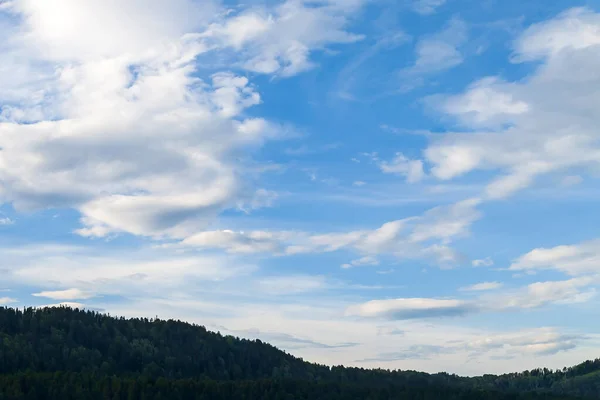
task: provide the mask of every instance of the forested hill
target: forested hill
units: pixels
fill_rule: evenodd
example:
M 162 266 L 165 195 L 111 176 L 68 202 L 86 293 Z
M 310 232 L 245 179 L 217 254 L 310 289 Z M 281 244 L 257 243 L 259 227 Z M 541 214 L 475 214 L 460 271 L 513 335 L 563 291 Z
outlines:
M 536 370 L 517 374 L 464 378 L 447 374 L 428 374 L 411 371 L 391 371 L 325 366 L 305 362 L 258 340 L 244 340 L 207 331 L 204 327 L 176 321 L 116 318 L 94 312 L 66 308 L 24 309 L 0 308 L 0 400 L 17 398 L 48 399 L 60 398 L 177 399 L 341 399 L 436 399 L 563 399 L 581 397 L 600 398 L 600 360 L 591 361 L 563 371 Z

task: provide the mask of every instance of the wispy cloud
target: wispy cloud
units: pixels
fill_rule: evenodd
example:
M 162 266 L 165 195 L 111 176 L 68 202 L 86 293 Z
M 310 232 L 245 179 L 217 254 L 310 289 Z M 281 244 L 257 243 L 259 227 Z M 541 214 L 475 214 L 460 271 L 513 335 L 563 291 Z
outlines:
M 465 22 L 459 19 L 452 19 L 443 30 L 433 35 L 428 36 L 421 39 L 416 43 L 415 54 L 416 58 L 413 65 L 400 71 L 402 78 L 409 78 L 421 75 L 434 73 L 446 70 L 455 67 L 463 62 L 464 58 L 459 48 L 466 42 L 468 30 Z
M 561 281 L 536 282 L 514 290 L 502 292 L 497 291 L 487 294 L 483 294 L 476 299 L 466 299 L 406 298 L 374 300 L 348 307 L 345 315 L 358 317 L 397 320 L 423 319 L 464 316 L 479 313 L 492 313 L 500 311 L 515 311 L 553 305 L 584 303 L 590 301 L 596 294 L 596 287 L 600 281 L 597 277 L 587 277 Z M 459 289 L 463 291 L 486 292 L 499 289 L 504 286 L 498 282 L 486 282 Z
M 574 245 L 562 245 L 550 248 L 537 248 L 517 258 L 510 266 L 510 270 L 517 271 L 533 271 L 547 269 L 553 269 L 558 270 L 572 276 L 587 274 L 594 274 L 599 272 L 598 266 L 600 261 L 600 240 L 593 240 Z
M 423 162 L 420 160 L 410 160 L 401 153 L 397 153 L 395 157 L 389 162 L 380 162 L 379 166 L 384 173 L 396 174 L 405 176 L 408 183 L 413 183 L 421 181 L 425 175 L 423 168 Z
M 0 297 L 0 305 L 7 305 L 12 304 L 17 302 L 17 300 L 13 298 L 7 297 Z
M 342 265 L 342 268 L 348 268 L 360 266 L 375 266 L 379 265 L 379 262 L 375 257 L 371 256 L 366 256 L 361 258 L 353 260 L 349 263 L 345 264 Z
M 346 312 L 348 316 L 373 317 L 386 317 L 392 319 L 417 319 L 439 317 L 460 316 L 476 311 L 476 307 L 470 303 L 458 300 L 415 298 L 405 298 L 403 299 L 379 300 L 373 300 L 366 303 L 354 306 L 348 308 Z
M 486 267 L 493 266 L 494 264 L 494 260 L 489 257 L 487 257 L 483 259 L 477 259 L 472 261 L 472 265 L 475 267 Z
M 503 284 L 499 282 L 483 282 L 481 283 L 475 284 L 468 286 L 463 287 L 458 290 L 462 291 L 484 291 L 493 290 L 501 288 Z
M 265 332 L 258 329 L 245 329 L 247 330 L 235 331 L 229 331 L 235 334 L 240 334 L 246 337 L 255 337 L 276 344 L 282 345 L 290 349 L 308 348 L 323 349 L 331 349 L 350 348 L 358 346 L 360 343 L 344 343 L 328 344 L 313 340 L 299 337 L 287 333 L 269 332 Z
M 11 219 L 7 217 L 0 217 L 0 226 L 3 225 L 10 225 L 14 224 L 14 221 Z
M 592 10 L 576 8 L 563 13 L 553 19 L 530 26 L 516 41 L 513 62 L 537 61 L 542 64 L 524 81 L 510 82 L 495 76 L 486 77 L 472 84 L 464 93 L 446 98 L 439 104 L 442 111 L 454 117 L 469 129 L 468 133 L 450 133 L 439 138 L 425 152 L 426 158 L 433 166 L 431 175 L 445 180 L 464 175 L 471 171 L 484 169 L 499 171 L 499 175 L 489 183 L 485 194 L 489 200 L 507 198 L 519 191 L 529 187 L 541 176 L 576 168 L 594 168 L 599 162 L 596 134 L 597 121 L 592 117 L 580 119 L 583 114 L 588 116 L 596 94 L 588 92 L 590 87 L 596 87 L 598 80 L 595 70 L 598 35 L 590 32 L 596 32 L 600 19 Z M 558 107 L 551 99 L 560 97 L 567 100 Z M 581 71 L 576 78 L 570 73 L 574 67 Z M 564 82 L 570 82 L 566 90 Z
M 427 211 L 423 215 L 387 222 L 377 228 L 343 232 L 313 233 L 298 231 L 263 231 L 237 232 L 229 230 L 217 231 L 205 231 L 191 236 L 178 243 L 169 245 L 173 247 L 188 248 L 222 249 L 232 253 L 271 253 L 278 256 L 314 253 L 325 253 L 348 249 L 364 256 L 360 260 L 345 266 L 372 265 L 377 255 L 388 254 L 401 259 L 425 259 L 444 266 L 450 266 L 460 261 L 464 257 L 447 245 L 455 238 L 467 235 L 471 224 L 479 218 L 480 214 L 476 207 L 479 203 L 479 199 L 469 199 L 451 205 L 436 207 Z
M 83 291 L 79 289 L 74 288 L 70 289 L 55 291 L 45 291 L 37 293 L 31 294 L 36 297 L 40 297 L 49 298 L 55 300 L 75 300 L 84 299 L 82 300 L 93 298 L 95 295 L 92 293 Z
M 426 15 L 433 14 L 437 9 L 445 4 L 447 0 L 414 0 L 413 7 L 414 11 L 420 14 Z

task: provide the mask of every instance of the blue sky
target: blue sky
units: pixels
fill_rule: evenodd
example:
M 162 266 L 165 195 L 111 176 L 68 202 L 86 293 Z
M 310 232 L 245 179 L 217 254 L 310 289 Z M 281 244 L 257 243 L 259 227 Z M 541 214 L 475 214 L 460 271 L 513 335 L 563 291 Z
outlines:
M 66 304 L 123 315 L 186 319 L 239 337 L 260 338 L 307 359 L 322 363 L 477 374 L 505 372 L 540 366 L 560 368 L 597 356 L 600 344 L 596 314 L 600 281 L 599 199 L 600 139 L 597 106 L 600 96 L 600 1 L 305 0 L 233 2 L 134 0 L 123 1 L 9 0 L 0 5 L 0 90 L 0 305 L 18 306 Z

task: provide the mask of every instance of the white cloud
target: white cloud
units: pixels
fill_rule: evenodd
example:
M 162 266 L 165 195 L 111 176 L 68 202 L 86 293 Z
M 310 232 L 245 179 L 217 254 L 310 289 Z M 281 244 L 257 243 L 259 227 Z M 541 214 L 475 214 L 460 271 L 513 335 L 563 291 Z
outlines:
M 464 315 L 476 310 L 472 304 L 464 301 L 451 299 L 450 300 L 438 299 L 416 298 L 403 298 L 405 299 L 373 300 L 365 303 L 352 306 L 346 310 L 346 315 L 364 317 L 382 317 L 394 319 L 414 319 Z
M 425 15 L 432 14 L 441 6 L 445 4 L 447 0 L 415 0 L 413 4 L 413 8 L 417 13 Z
M 49 298 L 55 300 L 73 300 L 84 299 L 82 300 L 93 298 L 95 295 L 92 293 L 80 290 L 81 289 L 72 288 L 70 289 L 55 291 L 45 291 L 37 293 L 31 294 L 36 297 L 40 297 Z
M 548 368 L 568 365 L 584 359 L 596 342 L 575 333 L 548 327 L 527 331 L 474 329 L 451 324 L 455 320 L 435 318 L 444 315 L 462 315 L 474 305 L 457 299 L 406 299 L 370 302 L 368 306 L 353 306 L 342 297 L 330 295 L 329 290 L 339 288 L 322 276 L 293 275 L 263 276 L 251 273 L 254 269 L 236 270 L 243 262 L 240 258 L 195 256 L 195 262 L 181 263 L 182 258 L 189 261 L 192 257 L 163 249 L 112 250 L 52 245 L 3 249 L 0 264 L 7 285 L 25 284 L 46 291 L 59 291 L 65 287 L 78 288 L 82 291 L 95 290 L 99 295 L 84 302 L 65 302 L 48 306 L 65 305 L 96 310 L 103 309 L 118 316 L 174 318 L 203 324 L 210 329 L 245 337 L 271 341 L 298 356 L 324 364 L 369 367 L 386 366 L 405 369 L 410 368 L 434 372 L 440 369 L 471 375 L 480 373 L 481 364 L 467 362 L 474 359 L 485 364 L 488 372 L 512 372 L 516 361 L 525 368 L 532 368 L 539 365 L 538 355 L 561 354 L 548 360 Z M 441 348 L 439 356 L 417 358 L 387 357 L 387 361 L 357 361 L 384 358 L 381 354 L 402 353 L 406 356 L 422 350 L 427 351 L 433 345 Z M 344 310 L 348 308 L 349 314 L 386 319 L 402 318 L 402 335 L 398 334 L 396 323 L 389 321 L 373 324 L 373 319 L 344 317 Z M 127 301 L 115 302 L 106 298 L 103 294 L 126 296 Z M 387 333 L 385 342 L 381 340 L 381 333 Z
M 443 30 L 433 35 L 424 38 L 418 41 L 416 45 L 416 59 L 414 65 L 401 71 L 402 75 L 408 77 L 417 74 L 422 74 L 439 72 L 460 65 L 463 61 L 463 56 L 459 48 L 466 42 L 468 29 L 464 21 L 457 19 L 452 19 Z
M 0 226 L 5 225 L 10 225 L 14 224 L 14 221 L 11 219 L 7 217 L 0 217 Z
M 128 54 L 138 54 L 146 52 L 158 43 L 176 40 L 184 34 L 193 32 L 207 22 L 217 10 L 215 3 L 209 1 L 201 3 L 189 0 L 175 0 L 167 4 L 159 0 L 132 0 L 125 2 L 114 0 L 91 0 L 84 3 L 74 0 L 49 0 L 42 2 L 27 0 L 12 1 L 9 10 L 16 12 L 24 18 L 23 26 L 28 35 L 18 38 L 27 45 L 39 49 L 44 59 L 75 60 L 122 56 Z
M 472 265 L 475 267 L 486 267 L 493 266 L 494 264 L 494 260 L 489 257 L 487 257 L 483 259 L 477 259 L 472 261 Z
M 18 302 L 17 301 L 17 300 L 12 298 L 6 297 L 0 297 L 0 305 L 6 305 L 14 303 Z
M 529 285 L 523 289 L 513 293 L 499 295 L 491 300 L 490 307 L 506 309 L 515 308 L 532 308 L 544 306 L 550 304 L 568 304 L 588 302 L 595 294 L 595 288 L 585 289 L 597 281 L 592 278 L 586 277 L 584 278 L 578 278 L 562 281 L 537 282 Z
M 350 263 L 344 264 L 341 267 L 345 269 L 353 267 L 362 266 L 374 266 L 379 265 L 379 262 L 375 257 L 371 256 L 366 256 L 358 259 L 352 260 Z
M 424 259 L 443 266 L 451 266 L 462 260 L 463 256 L 448 246 L 455 238 L 467 235 L 471 224 L 479 218 L 479 212 L 476 208 L 480 199 L 472 198 L 450 205 L 436 207 L 419 216 L 387 222 L 377 228 L 342 232 L 314 233 L 299 231 L 234 231 L 230 230 L 206 231 L 195 234 L 179 242 L 167 246 L 183 248 L 222 249 L 231 253 L 269 253 L 280 256 L 307 253 L 321 253 L 345 250 L 359 253 L 363 257 L 341 267 L 346 268 L 358 265 L 374 265 L 377 255 L 387 254 L 400 259 Z
M 0 272 L 8 285 L 35 287 L 37 297 L 47 297 L 75 307 L 104 307 L 138 316 L 143 312 L 225 324 L 237 332 L 258 325 L 258 333 L 292 346 L 302 344 L 314 349 L 301 354 L 322 363 L 349 363 L 406 346 L 403 356 L 441 349 L 435 363 L 425 358 L 394 366 L 433 369 L 479 368 L 466 365 L 470 353 L 515 357 L 519 365 L 534 362 L 521 354 L 544 355 L 581 346 L 580 338 L 553 330 L 509 333 L 477 331 L 439 324 L 425 328 L 417 319 L 489 310 L 530 308 L 589 300 L 594 294 L 592 277 L 560 282 L 538 282 L 505 295 L 495 293 L 480 297 L 479 303 L 457 299 L 410 298 L 372 301 L 348 307 L 348 315 L 404 319 L 402 341 L 380 341 L 371 321 L 340 317 L 347 305 L 341 296 L 318 296 L 335 287 L 323 275 L 253 276 L 257 268 L 246 254 L 349 251 L 357 255 L 350 265 L 376 265 L 378 254 L 404 259 L 425 258 L 441 263 L 456 262 L 461 257 L 449 244 L 466 233 L 479 216 L 479 198 L 435 208 L 425 214 L 351 232 L 248 231 L 207 229 L 214 217 L 227 208 L 248 211 L 273 204 L 278 193 L 257 188 L 245 162 L 266 141 L 280 137 L 280 127 L 266 120 L 249 117 L 248 109 L 262 102 L 257 87 L 243 74 L 212 70 L 221 66 L 286 77 L 314 67 L 312 53 L 362 38 L 347 31 L 348 22 L 363 1 L 285 2 L 272 8 L 255 7 L 227 14 L 218 4 L 177 0 L 166 5 L 157 0 L 120 2 L 116 1 L 19 0 L 12 2 L 23 24 L 0 28 L 4 40 L 0 45 L 0 148 L 0 198 L 19 209 L 76 208 L 82 215 L 81 235 L 101 237 L 123 232 L 181 242 L 182 246 L 103 251 L 63 246 L 3 249 Z M 489 185 L 485 198 L 500 198 L 530 185 L 539 174 L 596 163 L 597 45 L 597 14 L 580 10 L 528 30 L 517 44 L 515 60 L 540 60 L 545 64 L 530 78 L 514 84 L 495 78 L 481 80 L 462 95 L 440 101 L 441 108 L 469 127 L 467 134 L 439 134 L 425 155 L 435 177 L 448 180 L 476 169 L 499 170 L 507 174 Z M 460 64 L 467 27 L 455 20 L 441 35 L 424 38 L 417 45 L 417 59 L 412 72 L 429 73 Z M 596 273 L 594 248 L 582 243 L 574 254 L 547 254 L 516 260 L 517 269 L 555 268 L 576 275 Z M 422 161 L 397 158 L 380 166 L 416 182 L 424 176 Z M 342 335 L 351 343 L 358 343 L 351 352 L 328 352 Z M 221 249 L 233 254 L 219 256 L 182 250 L 184 246 L 201 249 Z M 420 1 L 421 13 L 431 13 L 442 1 Z M 128 301 L 111 304 L 103 295 L 127 296 Z M 446 340 L 464 340 L 463 347 L 445 345 Z M 490 289 L 494 283 L 482 283 L 470 289 Z M 578 65 L 582 74 L 564 74 Z M 492 367 L 512 369 L 513 361 Z M 67 301 L 87 298 L 86 305 Z M 284 299 L 273 308 L 273 296 Z M 472 262 L 488 266 L 487 259 Z M 4 297 L 0 304 L 17 301 Z
M 593 106 L 600 100 L 597 88 L 600 83 L 600 74 L 596 67 L 600 61 L 598 35 L 600 16 L 590 10 L 574 9 L 551 20 L 533 26 L 524 32 L 516 42 L 515 62 L 540 60 L 541 64 L 525 79 L 515 82 L 508 82 L 496 77 L 484 78 L 473 84 L 462 94 L 436 101 L 442 111 L 457 118 L 459 122 L 469 128 L 467 132 L 453 132 L 438 136 L 425 151 L 425 159 L 432 165 L 431 174 L 440 179 L 453 179 L 474 170 L 488 170 L 502 173 L 487 186 L 485 199 L 505 198 L 533 184 L 538 177 L 546 174 L 576 169 L 597 168 L 600 161 L 600 148 L 598 144 L 598 118 Z
M 501 288 L 503 284 L 499 282 L 481 282 L 483 283 L 474 284 L 469 286 L 463 287 L 458 290 L 462 291 L 484 291 L 493 290 Z
M 244 55 L 241 65 L 245 69 L 259 73 L 290 76 L 314 67 L 314 63 L 310 59 L 311 53 L 316 50 L 324 50 L 329 44 L 350 43 L 363 39 L 361 35 L 352 34 L 344 30 L 348 20 L 348 15 L 360 8 L 362 1 L 340 2 L 330 1 L 315 5 L 309 5 L 302 2 L 289 0 L 271 9 L 253 8 L 232 17 L 224 22 L 212 24 L 205 35 L 213 38 L 225 45 L 230 46 L 236 51 Z
M 482 363 L 486 368 L 486 372 L 499 373 L 514 371 L 515 362 L 525 369 L 537 368 L 541 361 L 538 357 L 546 354 L 534 352 L 543 348 L 558 350 L 557 355 L 542 362 L 550 368 L 555 368 L 576 363 L 585 358 L 598 342 L 592 334 L 589 338 L 572 329 L 542 328 L 523 331 L 511 329 L 493 330 L 463 327 L 452 324 L 452 319 L 403 320 L 401 326 L 404 335 L 387 335 L 384 341 L 379 333 L 390 333 L 399 326 L 394 322 L 382 322 L 374 325 L 370 318 L 343 318 L 336 309 L 342 305 L 309 292 L 308 299 L 301 304 L 287 302 L 295 296 L 279 298 L 277 308 L 270 304 L 258 304 L 247 300 L 246 307 L 241 308 L 234 303 L 206 303 L 202 301 L 187 299 L 159 300 L 151 298 L 128 304 L 114 304 L 109 307 L 111 314 L 137 317 L 141 316 L 180 319 L 203 324 L 209 328 L 238 336 L 270 341 L 298 356 L 328 365 L 342 365 L 370 368 L 414 369 L 435 372 L 441 370 L 470 375 L 481 374 Z M 376 360 L 382 355 L 413 349 L 425 349 L 429 346 L 437 346 L 443 349 L 436 357 L 422 357 L 407 359 Z M 211 309 L 218 309 L 218 313 L 210 313 Z M 338 346 L 353 343 L 353 347 Z
M 458 344 L 463 345 L 470 351 L 477 353 L 502 350 L 509 356 L 515 356 L 519 354 L 548 355 L 564 351 L 572 350 L 586 338 L 581 335 L 563 334 L 552 328 L 540 328 L 532 330 L 496 334 Z
M 599 278 L 585 277 L 561 281 L 537 282 L 515 290 L 482 294 L 477 299 L 467 299 L 405 298 L 378 300 L 372 300 L 364 303 L 353 305 L 347 308 L 346 315 L 350 316 L 371 317 L 398 320 L 433 318 L 453 316 L 464 316 L 476 313 L 485 313 L 525 309 L 531 309 L 551 305 L 571 304 L 588 302 L 596 295 L 596 289 L 591 286 L 599 284 Z M 486 292 L 501 288 L 503 284 L 499 282 L 486 282 L 458 289 L 462 291 Z
M 412 183 L 419 182 L 425 175 L 423 168 L 423 162 L 420 160 L 411 160 L 407 158 L 401 153 L 396 153 L 396 155 L 392 161 L 388 162 L 381 162 L 379 165 L 381 169 L 384 173 L 388 173 L 397 174 L 405 176 L 408 183 Z
M 596 274 L 600 273 L 600 240 L 593 240 L 575 245 L 562 245 L 550 248 L 537 248 L 517 258 L 511 265 L 509 269 L 515 271 L 531 271 L 547 269 L 553 269 L 558 270 L 572 276 L 587 274 Z
M 453 204 L 448 206 L 442 206 L 436 207 L 426 212 L 418 221 L 411 235 L 411 239 L 419 242 L 432 239 L 439 239 L 448 244 L 453 238 L 463 236 L 469 233 L 470 225 L 481 217 L 481 213 L 476 208 L 482 201 L 477 198 L 470 198 Z
M 111 61 L 87 62 L 62 74 L 73 76 L 63 119 L 26 125 L 3 123 L 1 144 L 4 150 L 0 159 L 0 174 L 5 184 L 3 197 L 12 200 L 18 209 L 49 207 L 76 207 L 83 215 L 82 221 L 86 226 L 78 232 L 87 236 L 103 236 L 110 232 L 127 232 L 139 235 L 165 235 L 178 236 L 195 231 L 223 209 L 234 206 L 234 201 L 243 195 L 233 156 L 235 152 L 260 142 L 270 134 L 268 124 L 260 119 L 233 120 L 231 115 L 258 101 L 256 93 L 248 87 L 246 78 L 237 78 L 233 75 L 213 75 L 210 89 L 202 89 L 197 79 L 190 75 L 193 70 L 185 59 L 187 50 L 183 49 L 165 59 L 159 58 L 141 68 L 133 83 L 128 83 L 133 76 L 124 62 Z M 229 90 L 226 101 L 221 90 Z M 22 160 L 17 168 L 14 159 Z
M 513 118 L 529 111 L 530 109 L 529 105 L 523 101 L 515 99 L 515 95 L 511 94 L 509 90 L 504 90 L 507 84 L 494 77 L 488 77 L 474 83 L 463 96 L 449 98 L 442 106 L 444 112 L 454 115 L 459 115 L 463 121 L 475 125 L 493 125 L 497 123 L 504 123 L 511 122 Z
M 78 209 L 83 227 L 76 232 L 84 236 L 103 236 L 123 232 L 152 237 L 185 237 L 201 230 L 223 210 L 237 207 L 246 211 L 273 203 L 276 193 L 253 188 L 253 181 L 245 167 L 250 154 L 265 141 L 279 136 L 281 128 L 264 120 L 245 116 L 245 110 L 260 103 L 260 96 L 248 78 L 228 71 L 212 71 L 213 60 L 227 58 L 234 47 L 240 62 L 226 64 L 279 75 L 292 75 L 312 66 L 309 54 L 330 44 L 351 42 L 361 38 L 343 30 L 350 15 L 361 7 L 361 2 L 327 2 L 315 7 L 292 1 L 270 8 L 242 10 L 237 14 L 226 13 L 217 3 L 177 0 L 167 5 L 160 1 L 96 1 L 51 0 L 44 2 L 17 0 L 0 12 L 10 13 L 13 25 L 1 26 L 4 41 L 0 53 L 3 76 L 15 76 L 9 80 L 0 78 L 0 128 L 2 132 L 0 162 L 1 198 L 20 210 L 59 207 Z M 200 63 L 212 72 L 197 70 Z
M 279 194 L 275 191 L 263 189 L 257 189 L 254 194 L 248 201 L 239 203 L 238 208 L 247 213 L 249 213 L 253 210 L 273 206 L 276 201 L 279 197 Z
M 6 282 L 11 285 L 26 285 L 40 288 L 39 296 L 61 300 L 84 299 L 92 294 L 103 295 L 120 295 L 130 297 L 145 295 L 161 296 L 203 285 L 246 276 L 256 270 L 256 266 L 245 261 L 223 256 L 194 255 L 180 254 L 169 249 L 153 249 L 149 248 L 109 251 L 84 247 L 74 247 L 55 245 L 32 245 L 30 246 L 2 249 L 3 257 L 0 263 L 0 269 Z M 77 289 L 64 291 L 64 287 Z
M 374 300 L 361 304 L 352 306 L 347 309 L 346 314 L 350 316 L 371 317 L 384 317 L 394 319 L 415 319 L 435 317 L 454 316 L 464 315 L 475 310 L 474 306 L 470 303 L 458 300 L 450 299 L 406 298 L 382 300 Z
M 573 8 L 562 13 L 554 19 L 532 25 L 523 33 L 515 45 L 515 52 L 516 62 L 529 61 L 561 56 L 561 52 L 585 49 L 593 46 L 600 45 L 600 32 L 597 27 L 600 23 L 600 16 L 587 8 Z
M 439 340 L 436 344 L 421 344 L 403 345 L 393 352 L 381 353 L 371 360 L 375 362 L 388 362 L 393 361 L 427 359 L 438 360 L 446 355 L 466 352 L 470 360 L 478 359 L 485 356 L 495 360 L 513 360 L 518 357 L 526 356 L 534 358 L 540 356 L 554 355 L 561 352 L 572 351 L 587 341 L 589 337 L 574 333 L 564 333 L 552 328 L 545 327 L 531 330 L 527 330 L 507 332 L 481 332 L 480 336 L 448 341 Z
M 249 253 L 268 252 L 275 253 L 281 251 L 281 242 L 286 235 L 282 233 L 274 233 L 259 231 L 255 231 L 246 233 L 242 232 L 236 232 L 229 230 L 222 231 L 207 231 L 198 233 L 187 238 L 181 242 L 182 245 L 187 246 L 203 248 L 220 248 L 232 253 Z

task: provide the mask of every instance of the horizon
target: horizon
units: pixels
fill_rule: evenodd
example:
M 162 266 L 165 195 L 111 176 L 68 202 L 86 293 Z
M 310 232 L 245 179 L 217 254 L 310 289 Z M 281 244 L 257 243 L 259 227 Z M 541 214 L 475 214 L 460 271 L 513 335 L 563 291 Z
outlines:
M 72 306 L 128 317 L 164 317 L 198 324 L 234 336 L 265 341 L 295 356 L 318 364 L 455 373 L 464 376 L 512 372 L 543 367 L 557 369 L 600 357 L 600 327 L 595 322 L 600 304 L 599 174 L 600 170 L 600 0 L 519 1 L 515 0 L 252 0 L 245 2 L 210 0 L 44 0 L 0 0 L 0 137 L 0 307 Z
M 0 309 L 10 309 L 23 313 L 29 309 L 36 310 L 50 310 L 54 308 L 65 309 L 76 312 L 89 312 L 102 315 L 102 316 L 118 320 L 122 318 L 126 320 L 138 320 L 153 323 L 157 321 L 181 323 L 204 329 L 208 332 L 223 337 L 232 337 L 238 340 L 246 340 L 254 342 L 259 342 L 273 347 L 282 352 L 304 362 L 333 369 L 337 367 L 352 368 L 364 368 L 359 366 L 351 366 L 331 364 L 321 364 L 297 356 L 292 353 L 280 348 L 269 342 L 263 341 L 258 338 L 247 338 L 228 334 L 224 334 L 217 330 L 211 330 L 202 324 L 194 323 L 183 320 L 170 318 L 168 319 L 163 319 L 157 316 L 151 318 L 143 317 L 126 317 L 117 315 L 113 315 L 105 311 L 83 308 L 76 308 L 66 305 L 53 305 L 55 306 L 24 307 L 23 310 L 15 307 L 5 306 L 0 306 Z M 444 374 L 456 375 L 460 377 L 472 378 L 483 377 L 486 373 L 478 375 L 462 375 L 446 372 L 448 371 L 427 372 L 411 369 L 365 368 L 367 369 L 375 369 L 390 372 L 413 372 L 426 373 L 431 375 Z M 551 372 L 561 372 L 567 369 L 583 364 L 589 361 L 593 362 L 600 359 L 600 358 L 583 360 L 577 364 L 554 369 L 541 366 L 531 369 L 534 370 L 540 370 L 547 369 Z M 520 374 L 526 372 L 530 372 L 530 370 L 515 370 L 506 374 Z M 496 375 L 501 377 L 501 374 Z

